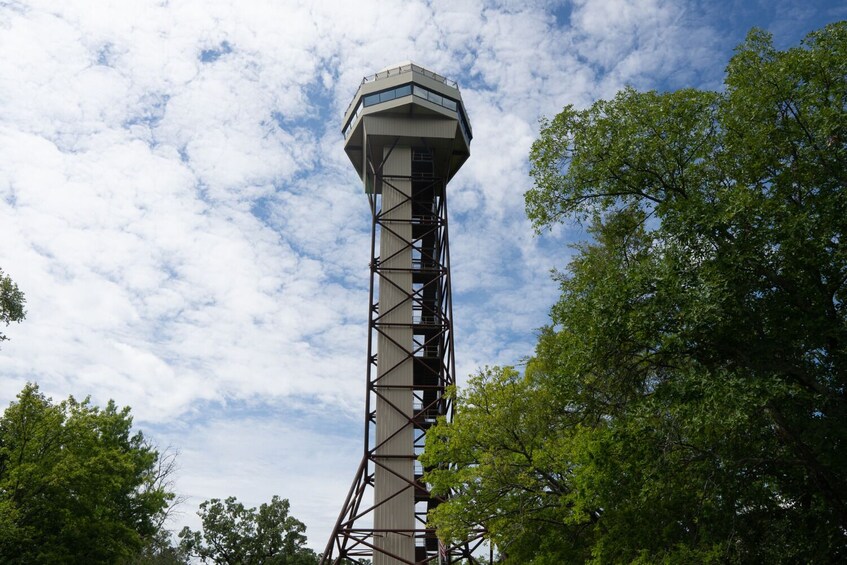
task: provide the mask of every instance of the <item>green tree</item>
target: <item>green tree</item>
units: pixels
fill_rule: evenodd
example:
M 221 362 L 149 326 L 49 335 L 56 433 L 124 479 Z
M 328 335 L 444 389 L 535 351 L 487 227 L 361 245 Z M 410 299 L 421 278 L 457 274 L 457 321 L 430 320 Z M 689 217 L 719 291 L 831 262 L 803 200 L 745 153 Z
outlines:
M 213 499 L 201 503 L 198 513 L 202 520 L 202 531 L 193 531 L 187 526 L 180 533 L 180 547 L 188 554 L 197 556 L 203 561 L 223 565 L 312 565 L 318 563 L 316 554 L 306 547 L 305 525 L 289 514 L 289 500 L 274 496 L 271 502 L 260 505 L 258 511 L 254 508 L 247 509 L 232 496 L 225 500 Z
M 754 29 L 729 62 L 724 93 L 683 90 L 667 93 L 626 91 L 581 111 L 569 106 L 543 127 L 530 156 L 535 186 L 526 195 L 528 213 L 538 231 L 570 218 L 586 223 L 592 240 L 581 244 L 566 271 L 556 275 L 563 291 L 523 376 L 502 368 L 477 377 L 457 400 L 458 416 L 428 432 L 424 463 L 436 469 L 427 476 L 439 491 L 458 495 L 435 511 L 433 519 L 444 535 L 457 536 L 472 523 L 486 525 L 506 557 L 515 563 L 596 562 L 667 562 L 826 563 L 847 560 L 847 318 L 845 310 L 847 256 L 847 23 L 839 22 L 809 35 L 801 46 L 778 52 L 767 34 Z
M 25 317 L 25 312 L 24 308 L 25 300 L 24 294 L 20 291 L 17 285 L 0 269 L 0 322 L 2 322 L 7 326 L 12 322 L 21 322 Z M 6 335 L 0 332 L 0 342 L 8 340 Z
M 136 555 L 129 559 L 123 562 L 123 565 L 187 565 L 190 561 L 190 556 L 180 546 L 174 546 L 170 530 L 169 531 L 161 527 L 153 536 L 146 539 L 144 545 Z
M 55 405 L 39 391 L 37 385 L 27 384 L 0 419 L 0 560 L 4 563 L 113 563 L 131 559 L 158 530 L 161 517 L 173 495 L 157 485 L 154 478 L 158 454 L 145 440 L 141 432 L 133 433 L 129 408 L 118 409 L 112 401 L 103 409 L 91 405 L 89 399 L 79 402 L 72 397 Z
M 432 514 L 441 537 L 450 540 L 461 539 L 480 524 L 485 526 L 491 539 L 503 553 L 520 558 L 518 562 L 535 553 L 544 554 L 544 559 L 535 563 L 573 563 L 581 560 L 587 540 L 571 545 L 562 542 L 569 529 L 561 527 L 568 519 L 576 522 L 575 528 L 580 530 L 583 514 L 562 500 L 573 494 L 567 473 L 570 467 L 567 448 L 574 439 L 578 415 L 572 420 L 550 388 L 539 386 L 509 367 L 485 369 L 473 377 L 456 399 L 458 410 L 451 424 L 440 423 L 427 432 L 426 448 L 421 458 L 424 466 L 436 468 L 425 476 L 434 491 L 451 494 L 450 502 L 440 504 Z
M 186 497 L 171 494 L 167 506 L 157 517 L 155 525 L 156 531 L 152 536 L 145 536 L 142 549 L 132 558 L 126 561 L 124 565 L 185 565 L 189 563 L 189 555 L 177 545 L 175 547 L 172 532 L 167 529 L 167 523 L 170 519 L 172 510 L 184 502 Z M 180 451 L 169 446 L 162 450 L 156 449 L 158 456 L 156 463 L 148 475 L 146 489 L 156 489 L 170 493 L 175 487 L 174 477 L 177 471 L 177 459 Z

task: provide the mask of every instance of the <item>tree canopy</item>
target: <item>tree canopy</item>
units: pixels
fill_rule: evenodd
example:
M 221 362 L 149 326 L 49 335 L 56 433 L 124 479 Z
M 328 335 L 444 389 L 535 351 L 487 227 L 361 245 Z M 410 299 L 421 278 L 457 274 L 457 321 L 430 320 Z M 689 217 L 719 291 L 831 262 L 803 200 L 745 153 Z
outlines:
M 274 496 L 271 502 L 260 505 L 258 511 L 254 508 L 246 508 L 232 496 L 225 500 L 213 499 L 201 503 L 198 513 L 202 520 L 202 531 L 193 531 L 187 526 L 180 533 L 180 547 L 185 553 L 199 557 L 204 563 L 209 562 L 220 565 L 317 565 L 317 557 L 313 551 L 305 547 L 305 525 L 289 514 L 289 500 Z
M 0 321 L 7 326 L 12 322 L 21 322 L 25 317 L 25 312 L 24 308 L 25 300 L 24 294 L 20 291 L 16 283 L 0 269 Z M 0 331 L 0 342 L 8 340 L 7 336 Z
M 829 563 L 847 559 L 847 336 L 844 300 L 847 286 L 847 23 L 840 22 L 808 35 L 800 46 L 779 52 L 767 33 L 753 29 L 729 62 L 724 91 L 639 92 L 629 88 L 584 110 L 569 106 L 543 126 L 530 155 L 534 187 L 526 193 L 527 213 L 538 231 L 572 218 L 585 224 L 592 239 L 581 244 L 566 270 L 556 274 L 562 292 L 523 375 L 507 367 L 483 370 L 457 398 L 457 417 L 430 430 L 423 460 L 436 491 L 455 495 L 432 514 L 442 536 L 454 537 L 481 523 L 510 562 L 536 564 L 571 562 L 648 562 Z
M 157 468 L 158 454 L 139 432 L 133 433 L 129 408 L 119 409 L 112 401 L 103 409 L 92 405 L 88 399 L 80 402 L 71 397 L 56 405 L 42 394 L 36 385 L 27 384 L 0 418 L 0 561 L 7 563 L 115 563 L 131 559 L 160 528 L 162 516 L 174 495 L 164 488 Z

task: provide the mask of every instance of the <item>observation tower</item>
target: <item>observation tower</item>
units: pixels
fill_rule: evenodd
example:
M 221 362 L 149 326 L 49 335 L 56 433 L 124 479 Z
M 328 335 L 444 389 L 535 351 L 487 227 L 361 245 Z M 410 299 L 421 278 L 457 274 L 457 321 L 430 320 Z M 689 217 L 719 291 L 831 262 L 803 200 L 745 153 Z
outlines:
M 475 564 L 472 553 L 482 542 L 481 534 L 458 545 L 444 546 L 426 525 L 427 513 L 443 500 L 432 495 L 421 479 L 424 470 L 416 459 L 423 449 L 425 434 L 439 416 L 452 416 L 452 405 L 444 390 L 455 381 L 447 211 L 447 183 L 468 158 L 472 131 L 456 83 L 409 62 L 364 78 L 345 114 L 343 129 L 346 152 L 361 179 L 372 213 L 369 320 L 363 457 L 323 555 L 323 564 L 353 564 L 369 558 L 374 565 L 455 563 L 459 558 Z

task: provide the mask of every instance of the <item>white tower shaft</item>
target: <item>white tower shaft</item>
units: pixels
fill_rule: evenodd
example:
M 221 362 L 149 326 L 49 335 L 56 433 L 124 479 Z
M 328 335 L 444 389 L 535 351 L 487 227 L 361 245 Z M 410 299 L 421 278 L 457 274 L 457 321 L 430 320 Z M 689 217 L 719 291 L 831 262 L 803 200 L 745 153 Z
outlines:
M 384 273 L 379 282 L 379 311 L 381 327 L 377 343 L 378 358 L 377 369 L 378 394 L 376 398 L 375 497 L 375 545 L 386 552 L 374 554 L 373 565 L 389 565 L 396 562 L 389 554 L 414 562 L 415 549 L 414 540 L 408 533 L 390 533 L 382 530 L 414 530 L 414 475 L 413 427 L 408 424 L 413 416 L 413 359 L 409 357 L 413 342 L 412 317 L 412 249 L 409 243 L 412 239 L 411 149 L 407 147 L 384 148 L 382 197 L 383 227 L 380 237 L 380 266 Z

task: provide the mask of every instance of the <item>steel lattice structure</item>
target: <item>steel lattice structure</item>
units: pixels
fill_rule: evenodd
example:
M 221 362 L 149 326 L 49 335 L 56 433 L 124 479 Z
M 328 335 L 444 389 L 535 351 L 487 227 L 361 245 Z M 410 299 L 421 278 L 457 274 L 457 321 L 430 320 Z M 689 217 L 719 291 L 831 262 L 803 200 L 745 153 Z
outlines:
M 427 431 L 439 416 L 452 417 L 452 403 L 445 390 L 455 382 L 446 185 L 469 155 L 470 130 L 456 84 L 414 65 L 405 65 L 365 79 L 348 111 L 345 123 L 345 149 L 361 176 L 372 211 L 369 320 L 364 443 L 364 454 L 322 558 L 324 564 L 358 563 L 367 558 L 375 564 L 476 563 L 473 553 L 483 543 L 482 532 L 463 542 L 446 548 L 426 522 L 427 513 L 444 500 L 431 494 L 422 477 L 424 470 L 416 460 L 423 448 Z

